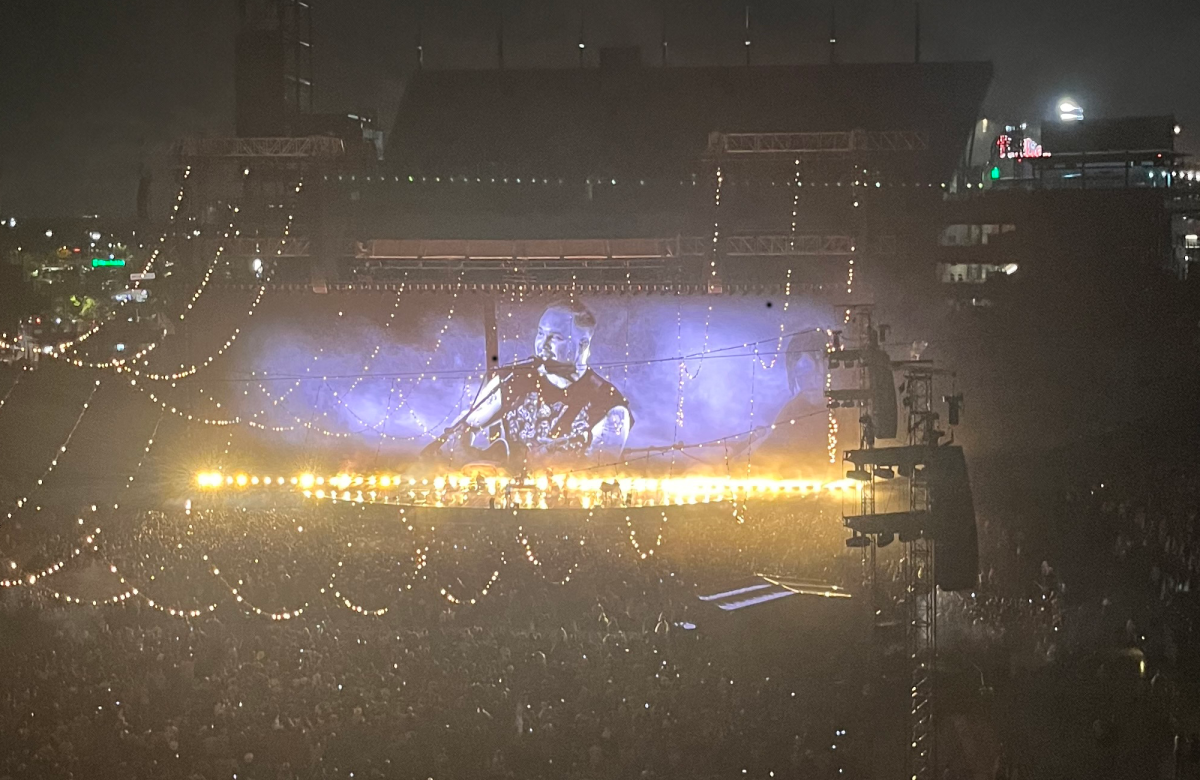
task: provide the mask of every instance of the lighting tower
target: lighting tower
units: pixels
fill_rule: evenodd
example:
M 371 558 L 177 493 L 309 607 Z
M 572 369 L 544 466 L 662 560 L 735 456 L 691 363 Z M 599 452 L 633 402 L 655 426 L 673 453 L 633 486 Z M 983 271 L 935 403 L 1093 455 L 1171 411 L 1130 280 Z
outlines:
M 953 377 L 920 359 L 893 365 L 876 342 L 885 331 L 867 325 L 867 347 L 845 348 L 836 341 L 828 356 L 830 369 L 859 367 L 859 389 L 828 391 L 831 406 L 853 405 L 866 410 L 861 419 L 864 431 L 858 449 L 845 451 L 846 475 L 862 484 L 857 515 L 844 516 L 844 523 L 853 533 L 846 546 L 869 550 L 870 582 L 874 585 L 875 549 L 899 539 L 904 546 L 903 567 L 904 577 L 905 647 L 909 681 L 908 741 L 905 777 L 918 780 L 937 777 L 938 764 L 935 713 L 937 591 L 970 588 L 977 582 L 978 563 L 974 511 L 962 448 L 943 443 L 934 393 L 935 377 Z M 877 487 L 892 481 L 908 493 L 906 511 L 878 513 L 875 501 Z M 895 425 L 896 398 L 891 373 L 893 366 L 906 368 L 902 390 L 907 426 L 899 437 Z M 963 397 L 953 391 L 942 399 L 949 407 L 948 423 L 957 425 Z M 941 543 L 947 566 L 943 573 L 935 568 L 935 547 Z M 875 447 L 877 437 L 906 439 L 903 446 Z M 856 317 L 870 323 L 863 310 L 847 309 L 847 322 Z M 889 410 L 892 414 L 892 430 L 881 431 Z
M 852 304 L 844 307 L 846 329 L 833 333 L 833 347 L 827 356 L 830 369 L 857 369 L 857 387 L 850 389 L 830 389 L 826 394 L 830 408 L 848 407 L 859 410 L 860 449 L 873 449 L 880 435 L 879 424 L 881 414 L 890 405 L 890 424 L 885 423 L 882 439 L 895 437 L 895 398 L 889 359 L 880 347 L 881 339 L 885 337 L 886 326 L 876 329 L 873 320 L 873 307 L 868 304 Z M 847 544 L 863 550 L 867 584 L 872 596 L 872 607 L 878 610 L 876 582 L 876 537 L 856 534 Z M 854 468 L 847 475 L 859 482 L 859 515 L 875 514 L 875 470 Z M 886 364 L 886 371 L 878 371 L 879 364 Z M 877 366 L 873 375 L 871 365 Z
M 906 652 L 911 674 L 909 765 L 908 776 L 914 780 L 937 777 L 936 725 L 934 721 L 936 644 L 937 590 L 934 576 L 935 568 L 934 541 L 928 533 L 917 533 L 900 539 L 906 543 L 903 567 L 905 576 L 906 632 Z M 920 365 L 909 368 L 905 375 L 908 441 L 910 447 L 935 447 L 942 434 L 936 428 L 938 415 L 933 408 L 933 369 Z M 914 463 L 909 474 L 909 510 L 911 514 L 928 516 L 932 508 L 928 469 Z

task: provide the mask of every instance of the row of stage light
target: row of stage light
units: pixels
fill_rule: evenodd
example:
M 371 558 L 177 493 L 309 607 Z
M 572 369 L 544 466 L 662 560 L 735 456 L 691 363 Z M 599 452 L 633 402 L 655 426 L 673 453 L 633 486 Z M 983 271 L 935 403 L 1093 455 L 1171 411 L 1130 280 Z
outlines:
M 691 504 L 754 498 L 768 499 L 806 496 L 854 494 L 860 485 L 852 478 L 825 482 L 813 480 L 752 479 L 700 476 L 664 478 L 604 478 L 563 475 L 544 475 L 534 478 L 484 477 L 459 474 L 428 477 L 401 475 L 353 475 L 344 473 L 327 477 L 306 473 L 285 478 L 205 470 L 195 476 L 195 485 L 208 492 L 283 491 L 299 492 L 306 498 L 329 499 L 378 503 L 409 503 L 418 499 L 423 503 L 433 499 L 451 505 L 476 499 L 499 497 L 514 499 L 527 508 L 543 507 L 548 496 L 552 503 L 579 503 L 585 508 L 599 506 L 618 497 L 621 504 L 642 506 Z

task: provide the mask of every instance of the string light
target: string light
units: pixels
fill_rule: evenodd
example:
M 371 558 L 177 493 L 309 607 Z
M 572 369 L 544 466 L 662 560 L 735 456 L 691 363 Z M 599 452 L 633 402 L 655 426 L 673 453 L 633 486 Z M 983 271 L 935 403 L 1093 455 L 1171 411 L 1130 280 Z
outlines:
M 451 305 L 445 321 L 436 337 L 433 349 L 427 357 L 421 373 L 417 378 L 413 387 L 414 393 L 425 378 L 430 369 L 434 357 L 440 349 L 443 343 L 443 339 L 453 320 L 456 304 L 462 285 L 462 270 L 460 270 L 459 279 L 452 297 Z M 410 416 L 424 434 L 433 435 L 430 428 L 425 426 L 409 404 L 408 411 Z M 433 380 L 436 380 L 436 375 L 432 375 Z
M 346 392 L 348 397 L 367 376 L 382 347 L 383 342 L 382 338 L 375 346 L 365 362 L 362 369 L 363 373 L 355 378 Z M 401 297 L 405 289 L 405 281 L 401 281 L 398 287 L 392 309 L 384 324 L 385 333 L 390 327 L 395 317 L 401 302 Z M 341 401 L 339 394 L 335 392 L 334 397 L 340 405 Z
M 712 241 L 712 253 L 710 261 L 710 281 L 715 282 L 717 275 L 717 261 L 719 249 L 720 227 L 719 216 L 714 215 L 714 223 Z M 714 212 L 719 212 L 723 182 L 724 180 L 722 168 L 718 163 L 716 170 L 716 184 L 714 192 Z
M 80 605 L 89 605 L 95 607 L 122 603 L 140 594 L 136 587 L 131 586 L 124 591 L 111 597 L 100 599 L 86 599 L 72 596 L 55 591 L 49 594 L 54 598 L 69 603 Z M 124 579 L 120 578 L 120 584 L 126 584 Z
M 91 390 L 66 438 L 60 446 L 48 465 L 31 490 L 15 502 L 14 509 L 19 509 L 25 506 L 32 494 L 43 485 L 57 466 L 60 458 L 66 453 L 69 446 L 101 384 L 100 380 L 95 380 Z M 7 519 L 11 519 L 14 513 L 10 510 L 7 514 Z
M 390 608 L 386 606 L 376 609 L 365 608 L 345 596 L 335 584 L 337 574 L 336 570 L 330 574 L 328 586 L 321 589 L 321 593 L 331 595 L 338 604 L 357 614 L 372 617 L 381 617 L 389 612 Z M 414 548 L 412 580 L 424 569 L 428 562 L 427 554 L 429 550 L 428 546 L 423 548 L 418 545 Z M 397 593 L 412 589 L 412 582 L 408 582 L 405 588 L 398 588 Z M 415 527 L 411 524 L 407 524 L 406 528 L 409 533 L 413 532 Z M 338 570 L 343 567 L 343 561 L 338 561 L 337 566 Z M 400 510 L 402 522 L 405 510 Z
M 217 611 L 218 603 L 188 608 L 175 607 L 161 604 L 119 571 L 116 565 L 109 563 L 109 570 L 126 589 L 122 592 L 102 599 L 87 599 L 54 591 L 53 597 L 66 603 L 96 607 L 121 604 L 136 598 L 164 614 L 187 620 Z M 273 612 L 256 606 L 240 592 L 241 579 L 235 587 L 215 564 L 210 564 L 210 556 L 205 554 L 198 557 L 205 561 L 209 572 L 220 581 L 243 611 L 275 621 L 285 621 L 300 618 L 309 608 L 308 602 L 296 609 Z M 632 513 L 625 516 L 630 545 L 638 560 L 650 560 L 663 545 L 668 517 L 667 510 L 661 510 L 653 543 L 639 537 Z M 337 581 L 346 567 L 346 560 L 339 560 L 321 592 L 330 596 L 342 607 L 361 616 L 382 617 L 390 611 L 389 605 L 370 610 L 361 606 L 343 592 Z M 449 587 L 440 587 L 437 593 L 454 606 L 474 605 L 494 591 L 503 568 L 508 563 L 505 551 L 499 550 L 501 567 L 494 571 L 476 595 L 467 596 L 454 593 Z M 542 565 L 534 552 L 526 530 L 522 524 L 518 529 L 518 542 L 525 547 L 527 560 L 542 578 L 565 586 L 580 566 L 580 561 L 576 561 L 559 581 L 548 580 L 540 570 Z M 426 567 L 430 547 L 417 544 L 414 549 L 414 575 Z M 401 510 L 401 521 L 410 533 L 414 531 L 415 522 Z M 584 523 L 591 523 L 595 512 L 590 510 Z M 89 534 L 88 540 L 96 550 L 95 535 Z M 396 591 L 413 590 L 411 582 Z M 337 482 L 344 485 L 346 475 L 338 475 Z M 183 542 L 169 545 L 183 551 Z M 193 555 L 190 551 L 180 554 L 185 560 Z M 61 570 L 62 562 L 46 570 Z M 442 541 L 440 546 L 446 550 L 450 546 Z M 582 536 L 579 540 L 581 548 L 586 544 Z M 354 542 L 347 542 L 347 547 L 354 547 Z M 569 536 L 564 535 L 564 541 L 571 541 Z M 295 531 L 304 532 L 301 525 Z M 29 580 L 23 575 L 16 579 Z M 11 585 L 24 584 L 18 580 Z M 192 536 L 189 524 L 187 535 Z M 352 483 L 358 478 L 350 478 Z
M 673 437 L 673 441 L 677 443 L 679 434 L 684 425 L 684 385 L 687 377 L 686 364 L 682 354 L 681 335 L 682 326 L 681 305 L 677 296 L 676 328 L 677 352 L 680 356 L 678 369 L 675 425 Z
M 854 252 L 856 251 L 856 247 L 853 243 L 850 248 L 851 254 L 848 258 L 846 288 L 846 292 L 848 295 L 853 293 L 853 288 L 855 265 Z
M 15 577 L 10 574 L 8 579 L 0 580 L 0 587 L 7 588 L 22 586 L 28 587 L 35 586 L 38 582 L 59 572 L 70 562 L 85 552 L 98 550 L 96 543 L 96 537 L 102 532 L 98 526 L 94 531 L 83 537 L 82 543 L 73 547 L 70 553 L 56 562 L 38 571 L 30 573 L 23 573 Z M 20 571 L 18 565 L 14 562 L 9 563 L 11 571 Z M 83 518 L 79 518 L 77 523 L 84 524 Z
M 217 266 L 224 252 L 224 245 L 219 245 L 214 257 L 205 270 L 200 283 L 197 288 L 193 293 L 186 307 L 185 311 L 179 314 L 178 319 L 181 321 L 185 320 L 188 311 L 191 311 L 199 299 L 206 289 Z M 228 230 L 233 230 L 235 224 L 231 221 L 228 226 Z
M 168 228 L 175 223 L 177 217 L 184 198 L 186 183 L 191 174 L 192 166 L 186 165 L 183 172 L 183 180 L 172 207 L 172 211 L 169 217 Z M 142 279 L 152 270 L 158 258 L 166 238 L 165 234 L 159 239 L 159 246 L 155 247 L 141 271 L 142 277 L 133 281 L 133 287 L 136 289 L 140 287 Z
M 730 489 L 728 494 L 731 505 L 731 514 L 737 524 L 744 524 L 745 518 L 742 508 L 738 500 L 738 493 L 735 489 Z M 723 442 L 723 450 L 724 464 L 728 482 L 731 486 L 733 482 L 732 469 L 729 448 L 729 441 Z
M 351 611 L 365 616 L 380 617 L 388 613 L 389 607 L 384 607 L 374 610 L 365 608 L 353 602 L 348 598 L 343 596 L 341 592 L 336 587 L 334 582 L 337 576 L 336 571 L 330 575 L 329 583 L 327 588 L 322 588 L 321 592 L 331 594 L 336 601 Z M 338 561 L 337 567 L 342 567 L 344 562 Z
M 0 408 L 3 408 L 18 385 L 25 373 L 23 372 L 18 374 L 15 380 L 0 400 Z
M 686 374 L 689 381 L 694 380 L 698 377 L 704 365 L 705 359 L 709 352 L 710 326 L 713 310 L 713 306 L 710 302 L 707 307 L 705 315 L 703 330 L 703 340 L 701 349 L 699 355 L 699 360 L 695 372 L 690 372 Z
M 160 426 L 164 416 L 165 410 L 162 410 L 151 433 L 142 449 L 142 452 L 132 474 L 129 475 L 124 486 L 126 490 L 132 486 L 140 472 L 144 463 L 148 457 Z
M 345 398 L 368 374 L 371 365 L 380 350 L 378 345 L 363 368 L 364 373 L 355 376 L 351 388 L 342 394 L 330 388 L 335 403 L 347 411 L 364 426 L 361 430 L 348 432 L 333 431 L 294 415 L 292 417 L 296 425 L 330 438 L 348 438 L 361 433 L 372 432 L 394 441 L 410 441 L 425 436 L 436 436 L 435 430 L 442 426 L 457 410 L 451 408 L 435 426 L 426 426 L 409 403 L 401 387 L 395 388 L 399 401 L 393 411 L 377 423 L 371 423 L 363 419 L 345 402 Z M 437 335 L 433 349 L 427 356 L 423 367 L 415 378 L 410 394 L 416 392 L 425 380 L 437 381 L 437 374 L 430 371 L 433 361 L 443 345 L 444 336 L 452 324 L 462 284 L 460 271 L 460 279 L 452 295 L 452 301 L 448 314 Z M 384 432 L 382 428 L 390 417 L 402 408 L 406 410 L 422 433 L 410 436 L 395 436 Z M 276 431 L 291 430 L 295 427 L 269 426 L 253 423 L 252 427 Z M 399 293 L 385 326 L 389 327 L 400 304 Z M 277 405 L 282 398 L 276 398 L 260 384 L 259 389 L 272 399 L 272 405 Z M 474 377 L 469 373 L 464 380 L 468 384 Z M 311 367 L 306 367 L 306 373 L 311 373 Z M 322 412 L 321 416 L 328 417 L 328 412 Z M 486 376 L 486 372 L 480 375 L 481 380 Z M 321 379 L 327 383 L 327 376 Z M 463 397 L 467 391 L 464 385 Z
M 156 372 L 143 371 L 123 365 L 116 366 L 117 373 L 126 372 L 138 377 L 158 381 L 174 382 L 193 375 L 206 368 L 225 353 L 237 340 L 242 330 L 238 326 L 216 352 L 209 355 L 199 365 L 193 365 L 186 369 L 168 374 L 160 374 Z M 260 286 L 247 311 L 246 318 L 252 318 L 262 300 L 269 285 L 270 277 L 269 272 Z M 192 301 L 187 304 L 187 310 L 191 310 L 199 296 L 207 286 L 212 270 L 206 273 L 200 288 L 193 294 Z M 289 234 L 294 215 L 289 214 L 284 230 L 285 241 Z M 218 257 L 224 252 L 224 245 L 218 248 Z M 303 180 L 294 189 L 298 193 L 302 186 Z M 232 210 L 235 214 L 240 210 L 235 206 Z M 212 263 L 215 268 L 216 257 Z M 233 228 L 232 220 L 229 227 Z M 179 318 L 184 319 L 184 313 Z M 278 253 L 282 254 L 281 248 Z
M 155 372 L 143 371 L 123 365 L 116 366 L 117 373 L 129 373 L 137 377 L 158 381 L 173 382 L 196 374 L 213 363 L 217 359 L 223 355 L 237 340 L 242 328 L 237 327 L 216 352 L 211 354 L 197 365 L 193 365 L 185 370 L 168 374 L 160 374 Z M 261 302 L 268 287 L 269 277 L 259 288 L 247 312 L 247 317 L 253 317 L 255 311 Z
M 284 621 L 299 617 L 310 605 L 306 602 L 300 608 L 275 612 L 268 611 L 256 606 L 244 597 L 237 588 L 229 584 L 220 573 L 220 569 L 214 566 L 210 570 L 212 574 L 230 593 L 238 604 L 244 611 L 276 621 Z
M 838 447 L 837 439 L 838 431 L 838 424 L 833 407 L 829 406 L 827 412 L 827 455 L 829 464 L 836 464 Z M 832 388 L 832 373 L 827 365 L 825 380 L 825 389 L 827 398 Z M 826 329 L 826 351 L 831 352 L 834 346 L 832 329 Z
M 448 588 L 444 587 L 440 589 L 440 595 L 444 597 L 449 603 L 456 605 L 473 605 L 477 603 L 477 599 L 488 596 L 500 576 L 500 570 L 495 570 L 487 582 L 482 588 L 478 597 L 460 598 L 453 595 Z M 501 554 L 501 561 L 502 565 L 507 564 L 502 551 Z
M 400 382 L 394 379 L 389 391 L 389 398 L 384 417 L 378 423 L 370 424 L 348 406 L 343 407 L 364 427 L 358 431 L 345 433 L 338 433 L 315 427 L 314 430 L 329 436 L 347 437 L 356 434 L 369 433 L 391 441 L 401 442 L 414 440 L 433 435 L 433 432 L 441 428 L 460 411 L 472 382 L 477 379 L 482 383 L 486 378 L 486 371 L 475 374 L 464 375 L 463 387 L 457 403 L 449 408 L 447 412 L 438 422 L 431 426 L 424 426 L 417 417 L 409 402 L 402 392 Z M 382 429 L 393 415 L 402 409 L 407 409 L 422 431 L 422 433 L 401 436 L 387 433 Z M 399 400 L 393 407 L 390 400 L 394 395 Z M 476 364 L 476 370 L 482 369 L 482 364 Z
M 577 183 L 599 186 L 641 189 L 655 186 L 688 187 L 695 186 L 699 173 L 691 172 L 684 177 L 656 178 L 645 175 L 620 179 L 592 177 L 577 180 L 570 177 L 546 176 L 523 177 L 519 183 L 515 178 L 476 177 L 458 173 L 440 176 L 415 174 L 371 177 L 364 177 L 366 181 L 375 181 L 410 186 L 425 185 L 430 187 L 443 183 L 495 185 L 495 187 L 536 185 L 541 186 L 567 186 Z M 876 174 L 875 178 L 860 181 L 860 185 L 876 188 L 884 188 L 922 190 L 947 188 L 947 181 L 918 181 L 894 179 L 885 179 Z M 750 177 L 738 180 L 738 187 L 765 187 L 792 186 L 792 181 Z M 817 188 L 842 187 L 851 182 L 844 179 L 809 179 L 798 182 L 803 186 Z
M 751 389 L 749 395 L 749 412 L 750 432 L 747 447 L 746 480 L 751 482 L 752 456 L 754 444 L 754 434 L 755 428 L 754 424 L 755 410 L 755 385 L 756 367 L 754 363 L 751 363 Z
M 798 210 L 800 191 L 800 158 L 796 157 L 794 161 L 793 189 L 789 235 L 789 258 L 787 263 L 784 286 L 784 299 L 779 327 L 779 335 L 769 364 L 763 362 L 759 354 L 758 344 L 754 345 L 755 359 L 764 370 L 771 370 L 776 364 L 783 351 L 783 344 L 785 335 L 786 317 L 790 307 L 791 297 L 793 266 L 791 260 L 794 254 L 798 220 Z
M 89 546 L 94 553 L 99 550 L 96 539 L 102 532 L 101 527 L 96 527 L 93 532 L 84 537 L 83 544 L 75 547 L 67 557 L 48 567 L 38 572 L 23 576 L 19 579 L 11 582 L 6 580 L 0 583 L 4 587 L 20 584 L 33 586 L 43 579 L 62 570 L 67 563 L 87 551 Z M 144 447 L 143 453 L 130 476 L 125 483 L 126 489 L 130 486 L 140 471 L 152 445 L 162 419 L 161 415 Z M 76 522 L 80 525 L 85 525 L 84 517 L 79 517 Z M 115 566 L 110 565 L 110 569 L 116 574 Z M 14 563 L 10 566 L 15 570 L 18 566 Z M 92 512 L 96 511 L 96 506 L 92 504 Z M 114 504 L 114 509 L 118 508 L 119 504 Z
M 559 586 L 563 586 L 570 582 L 572 575 L 577 571 L 581 564 L 581 560 L 576 560 L 566 571 L 562 577 L 556 580 L 547 577 L 542 570 L 542 564 L 535 554 L 530 541 L 530 535 L 524 531 L 523 526 L 518 526 L 516 539 L 524 548 L 524 557 L 530 563 L 534 570 L 543 581 Z M 585 539 L 580 538 L 579 543 L 581 547 L 585 545 Z M 564 534 L 563 541 L 570 541 L 569 536 Z M 589 521 L 593 514 L 589 510 L 588 517 Z M 517 509 L 512 513 L 517 516 Z
M 649 556 L 653 556 L 655 549 L 661 546 L 665 529 L 665 525 L 668 521 L 667 512 L 661 512 L 659 525 L 653 546 L 643 550 L 643 545 L 637 541 L 636 535 L 636 531 L 633 527 L 631 516 L 626 515 L 625 519 L 628 530 L 628 537 L 632 547 L 641 560 L 646 560 Z
M 146 395 L 165 412 L 169 412 L 174 415 L 190 422 L 194 422 L 212 426 L 224 426 L 235 425 L 242 421 L 240 417 L 222 419 L 197 416 L 171 405 L 165 400 L 160 398 L 149 388 L 137 383 L 136 379 L 130 378 L 130 385 Z
M 138 596 L 150 607 L 163 614 L 173 617 L 184 619 L 190 619 L 199 617 L 205 614 L 215 612 L 218 605 L 214 602 L 202 608 L 195 608 L 187 609 L 165 605 L 143 593 L 137 586 L 131 586 L 128 590 L 119 600 L 123 601 L 130 596 Z M 121 584 L 127 584 L 127 578 L 120 574 L 116 566 L 110 563 L 110 571 L 117 575 Z M 112 598 L 107 601 L 112 604 L 117 602 L 118 598 Z M 94 607 L 97 602 L 93 602 Z
M 624 363 L 622 367 L 624 374 L 622 386 L 628 386 L 629 376 L 630 352 L 630 317 L 626 312 L 624 334 L 625 339 L 624 354 Z M 626 287 L 629 288 L 631 280 L 631 271 L 627 262 L 625 276 Z

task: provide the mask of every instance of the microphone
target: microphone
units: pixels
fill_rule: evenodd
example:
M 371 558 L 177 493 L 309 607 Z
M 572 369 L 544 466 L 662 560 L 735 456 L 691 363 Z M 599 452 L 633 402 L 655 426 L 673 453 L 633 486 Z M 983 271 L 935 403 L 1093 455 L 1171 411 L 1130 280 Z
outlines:
M 536 356 L 530 356 L 530 357 L 514 363 L 511 367 L 538 367 L 542 365 L 546 362 L 543 358 Z
M 507 371 L 511 374 L 523 369 L 535 369 L 539 368 L 546 363 L 545 359 L 535 356 L 531 356 L 522 360 L 513 363 L 498 367 L 498 370 L 502 370 Z

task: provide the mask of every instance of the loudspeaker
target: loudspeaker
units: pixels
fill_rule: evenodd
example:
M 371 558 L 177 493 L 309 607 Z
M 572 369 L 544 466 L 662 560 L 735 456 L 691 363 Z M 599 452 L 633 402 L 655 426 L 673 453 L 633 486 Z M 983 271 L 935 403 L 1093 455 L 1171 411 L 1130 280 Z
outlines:
M 867 366 L 872 398 L 872 411 L 876 429 L 876 438 L 891 439 L 896 438 L 898 425 L 897 396 L 890 359 L 886 352 L 876 349 L 870 351 L 867 356 Z
M 927 467 L 931 508 L 930 534 L 936 545 L 935 583 L 944 591 L 969 590 L 978 585 L 979 562 L 976 520 L 967 467 L 962 448 L 957 446 L 934 447 Z

